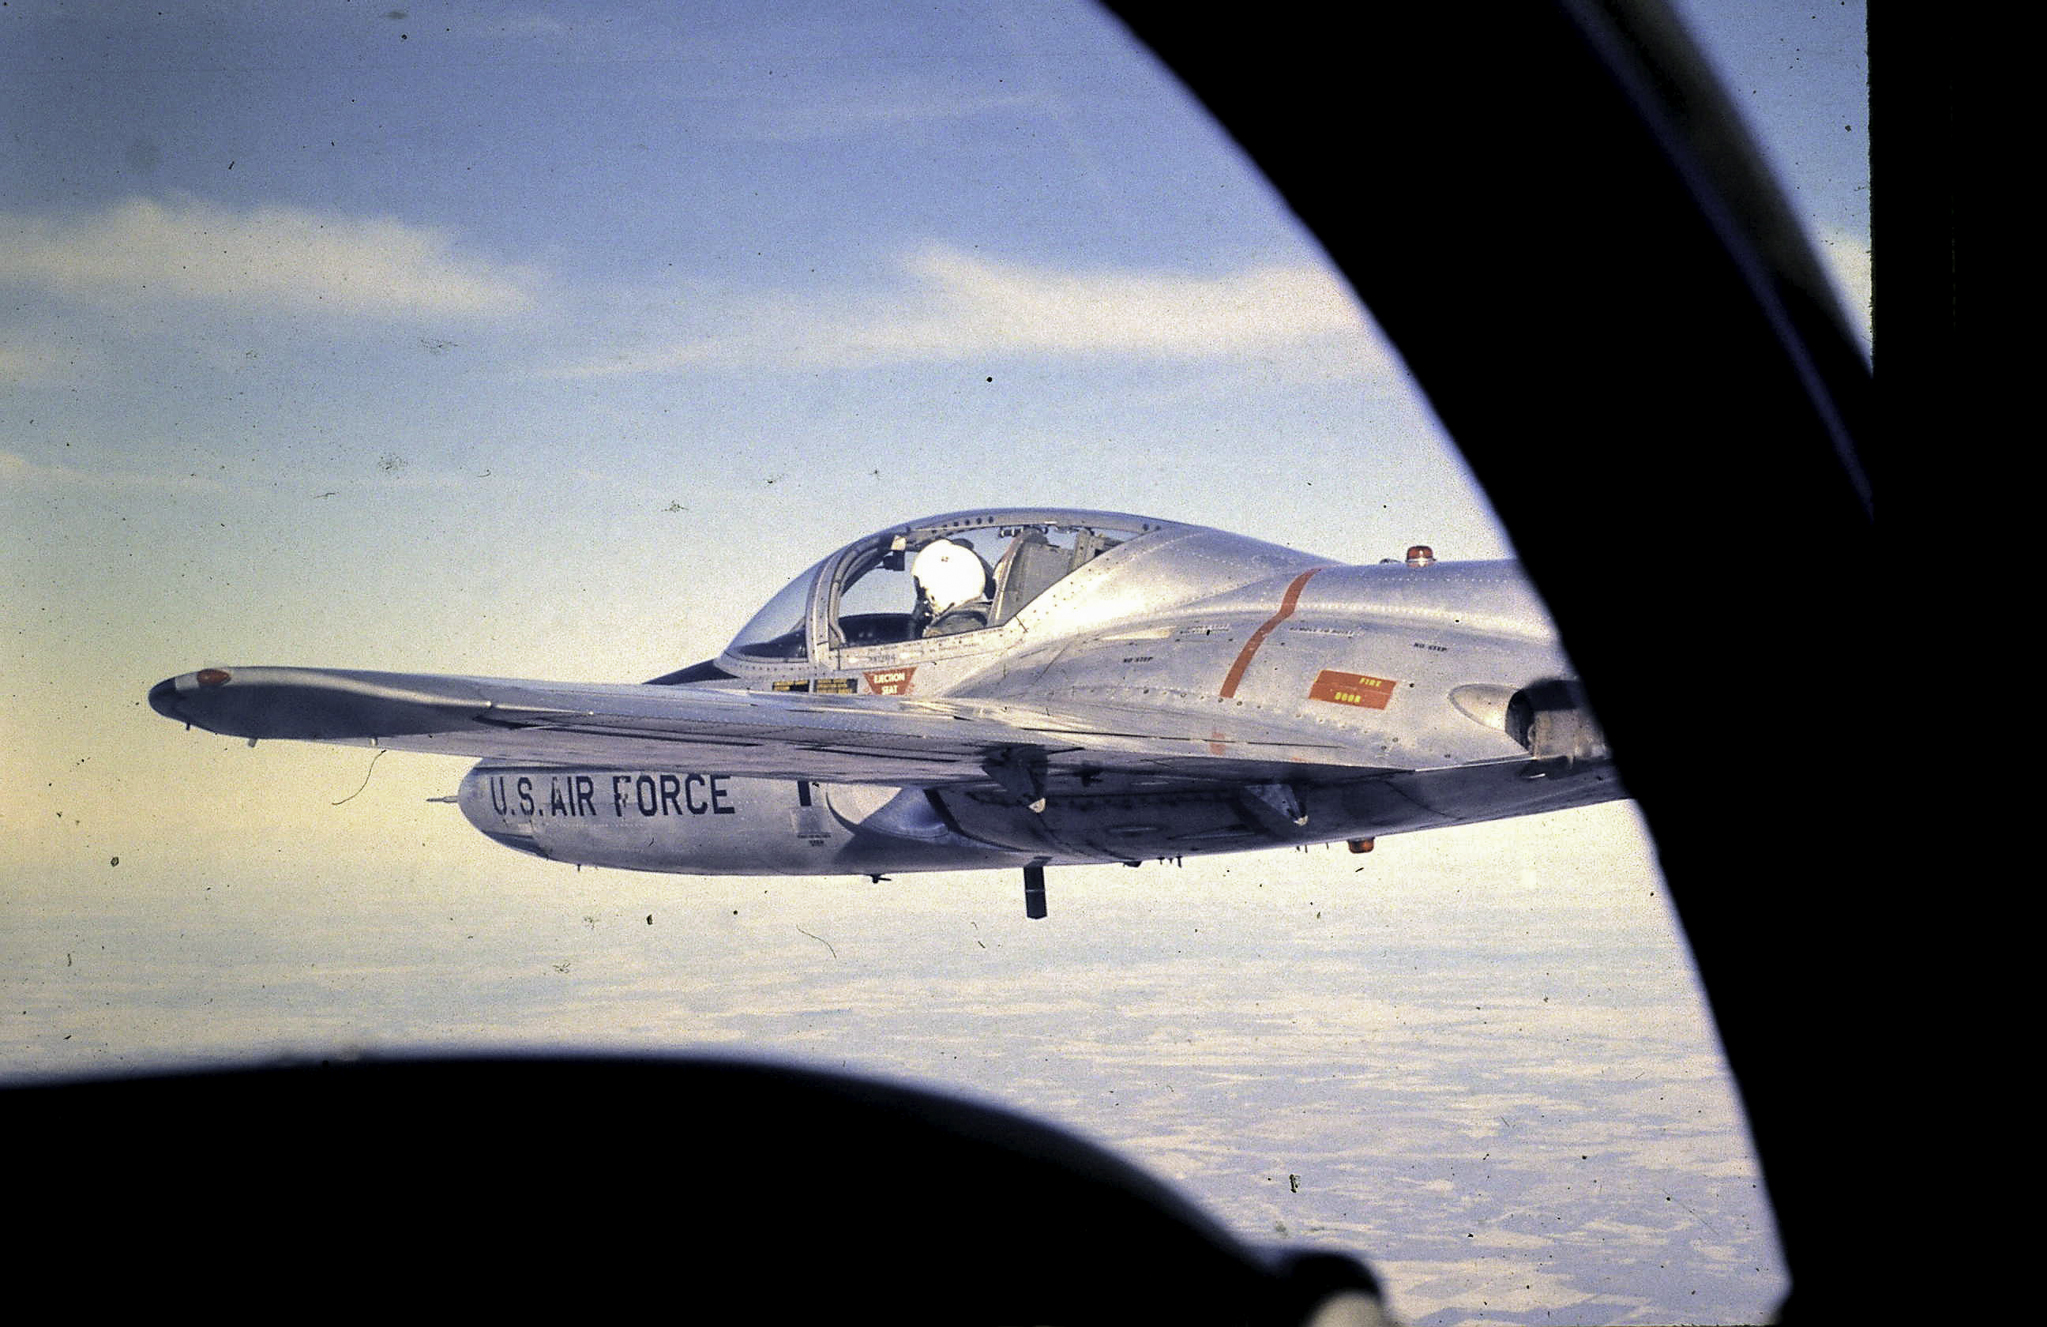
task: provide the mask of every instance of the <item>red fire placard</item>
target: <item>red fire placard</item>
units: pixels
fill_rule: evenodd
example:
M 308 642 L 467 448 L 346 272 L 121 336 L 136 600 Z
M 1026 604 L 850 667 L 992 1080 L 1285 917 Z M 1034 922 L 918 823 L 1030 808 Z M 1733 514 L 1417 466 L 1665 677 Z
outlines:
M 1386 709 L 1397 683 L 1393 680 L 1334 670 L 1322 670 L 1308 693 L 1311 699 L 1375 709 Z

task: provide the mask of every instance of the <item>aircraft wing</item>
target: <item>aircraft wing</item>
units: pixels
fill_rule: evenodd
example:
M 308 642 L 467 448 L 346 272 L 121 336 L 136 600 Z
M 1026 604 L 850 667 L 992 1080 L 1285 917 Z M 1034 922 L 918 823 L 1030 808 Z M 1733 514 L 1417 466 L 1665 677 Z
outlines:
M 639 684 L 589 684 L 285 667 L 206 669 L 165 680 L 150 690 L 151 706 L 168 717 L 224 735 L 257 739 L 293 739 L 543 763 L 707 770 L 743 776 L 900 785 L 982 782 L 992 777 L 990 766 L 1045 760 L 1045 773 L 1171 781 L 1340 781 L 1389 772 L 1357 763 L 1325 736 L 1234 724 L 1230 733 L 1187 732 L 1174 715 L 1080 704 L 1053 709 L 974 699 L 818 695 Z

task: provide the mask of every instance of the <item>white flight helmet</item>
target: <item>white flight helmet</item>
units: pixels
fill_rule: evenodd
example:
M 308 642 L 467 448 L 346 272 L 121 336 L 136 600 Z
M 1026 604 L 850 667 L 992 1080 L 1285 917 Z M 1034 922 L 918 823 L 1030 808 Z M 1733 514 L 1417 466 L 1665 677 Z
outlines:
M 925 546 L 916 556 L 912 564 L 912 575 L 929 605 L 929 610 L 934 618 L 959 605 L 986 597 L 988 573 L 986 565 L 969 546 L 942 538 Z

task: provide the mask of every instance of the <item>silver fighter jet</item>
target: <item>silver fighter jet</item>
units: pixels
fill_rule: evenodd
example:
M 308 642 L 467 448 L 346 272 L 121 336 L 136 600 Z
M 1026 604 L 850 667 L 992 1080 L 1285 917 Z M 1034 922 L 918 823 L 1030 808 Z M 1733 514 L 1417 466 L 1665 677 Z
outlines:
M 208 668 L 159 682 L 148 698 L 162 715 L 215 732 L 253 739 L 287 738 L 478 757 L 456 800 L 480 832 L 509 847 L 560 862 L 694 874 L 835 874 L 1006 867 L 1023 869 L 1029 915 L 1044 916 L 1044 868 L 1344 841 L 1361 853 L 1383 834 L 1557 810 L 1624 796 L 1542 605 L 1513 562 L 1438 563 L 1425 545 L 1379 564 L 1352 566 L 1202 526 L 1109 512 L 1023 508 L 955 513 L 895 526 L 830 553 L 779 591 L 715 658 L 636 686 L 269 667 Z

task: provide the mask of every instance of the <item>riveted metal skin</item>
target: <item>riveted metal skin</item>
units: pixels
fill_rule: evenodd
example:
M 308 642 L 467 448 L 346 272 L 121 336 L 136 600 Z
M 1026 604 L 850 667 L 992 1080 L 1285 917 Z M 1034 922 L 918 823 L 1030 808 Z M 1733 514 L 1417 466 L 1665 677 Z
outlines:
M 1059 509 L 996 509 L 948 514 L 884 529 L 819 560 L 772 600 L 720 656 L 646 684 L 605 685 L 266 667 L 203 670 L 159 683 L 150 702 L 167 717 L 235 737 L 313 740 L 480 757 L 456 795 L 465 817 L 495 843 L 560 862 L 696 874 L 839 874 L 1125 862 L 1336 841 L 1562 809 L 1624 795 L 1541 604 L 1513 563 L 1398 560 L 1355 566 L 1215 529 L 1120 513 Z M 956 585 L 937 606 L 916 579 L 917 552 L 943 540 L 954 582 L 963 558 L 984 561 L 986 594 L 961 603 Z

